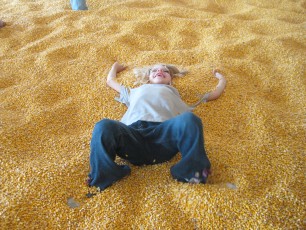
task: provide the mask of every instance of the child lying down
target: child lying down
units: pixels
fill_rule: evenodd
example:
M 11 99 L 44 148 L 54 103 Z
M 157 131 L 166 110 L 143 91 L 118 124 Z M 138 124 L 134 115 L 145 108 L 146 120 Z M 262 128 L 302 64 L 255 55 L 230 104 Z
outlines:
M 90 170 L 89 177 L 87 181 L 88 185 L 97 187 L 102 191 L 117 181 L 129 174 L 131 170 L 129 166 L 125 165 L 119 165 L 114 162 L 117 155 L 135 165 L 150 165 L 165 162 L 169 160 L 180 151 L 182 158 L 178 163 L 171 167 L 170 171 L 173 178 L 181 182 L 198 183 L 206 183 L 210 171 L 211 165 L 205 151 L 202 120 L 191 112 L 200 102 L 208 102 L 219 98 L 226 86 L 226 80 L 217 70 L 213 70 L 213 74 L 219 81 L 215 90 L 206 94 L 199 102 L 192 106 L 185 104 L 182 100 L 176 88 L 172 87 L 172 79 L 177 76 L 184 76 L 186 72 L 179 71 L 174 65 L 158 64 L 140 69 L 136 69 L 136 73 L 140 80 L 143 84 L 139 87 L 130 89 L 120 84 L 116 81 L 116 75 L 127 68 L 116 61 L 110 71 L 107 78 L 107 84 L 113 89 L 119 92 L 120 96 L 116 100 L 127 105 L 127 111 L 120 121 L 104 119 L 96 123 L 92 134 L 90 160 Z

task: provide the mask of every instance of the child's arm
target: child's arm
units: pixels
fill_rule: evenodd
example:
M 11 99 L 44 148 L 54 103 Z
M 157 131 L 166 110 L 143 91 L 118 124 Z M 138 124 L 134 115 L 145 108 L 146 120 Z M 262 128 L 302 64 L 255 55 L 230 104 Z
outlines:
M 219 79 L 219 81 L 217 85 L 215 90 L 209 93 L 208 93 L 206 101 L 211 101 L 219 98 L 223 92 L 225 88 L 226 84 L 226 80 L 222 74 L 221 75 L 217 69 L 214 69 L 213 72 L 214 76 Z
M 120 88 L 121 86 L 115 79 L 118 73 L 126 69 L 126 66 L 124 66 L 120 64 L 117 62 L 115 62 L 112 66 L 112 67 L 108 74 L 107 79 L 107 85 L 109 86 L 118 92 L 120 92 Z

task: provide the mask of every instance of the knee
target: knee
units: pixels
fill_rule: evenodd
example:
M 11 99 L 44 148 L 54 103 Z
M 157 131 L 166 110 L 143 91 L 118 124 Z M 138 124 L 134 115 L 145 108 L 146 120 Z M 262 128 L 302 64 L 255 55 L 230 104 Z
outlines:
M 101 130 L 106 128 L 109 127 L 109 126 L 112 122 L 113 121 L 108 119 L 104 119 L 96 123 L 94 129 L 101 129 Z
M 181 115 L 181 122 L 187 124 L 185 125 L 190 127 L 190 126 L 194 125 L 202 127 L 202 122 L 200 118 L 193 113 L 191 112 L 186 112 Z
M 116 127 L 116 121 L 108 119 L 104 119 L 96 123 L 93 131 L 94 134 L 100 134 L 100 135 L 106 132 L 109 134 L 110 134 L 112 130 Z
M 179 121 L 180 126 L 180 130 L 182 130 L 182 132 L 192 133 L 194 134 L 203 132 L 203 127 L 201 119 L 197 116 L 195 115 L 191 112 L 187 112 L 183 114 L 182 115 Z

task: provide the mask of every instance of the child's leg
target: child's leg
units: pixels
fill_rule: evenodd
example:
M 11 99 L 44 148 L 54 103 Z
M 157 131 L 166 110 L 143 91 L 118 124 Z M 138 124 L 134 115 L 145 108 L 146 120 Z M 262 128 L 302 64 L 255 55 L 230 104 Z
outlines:
M 106 119 L 104 119 L 96 124 L 92 134 L 91 147 L 90 162 L 91 170 L 89 175 L 90 179 L 89 185 L 99 187 L 101 191 L 130 173 L 130 169 L 127 165 L 121 166 L 116 164 L 114 161 L 118 153 L 121 155 L 131 151 L 130 158 L 137 163 L 137 159 L 142 157 L 137 157 L 141 154 L 141 147 L 142 140 L 140 135 L 138 135 L 136 131 L 130 127 L 120 122 Z M 139 159 L 139 164 L 140 164 L 142 159 Z M 140 151 L 136 151 L 138 147 Z
M 88 8 L 86 2 L 86 0 L 70 0 L 71 6 L 73 11 L 74 10 L 87 10 Z
M 172 119 L 166 121 L 161 124 L 155 131 L 158 136 L 155 142 L 167 146 L 169 149 L 170 145 L 174 150 L 176 148 L 182 154 L 182 158 L 180 162 L 179 162 L 171 168 L 171 173 L 174 178 L 178 180 L 183 182 L 200 183 L 206 183 L 207 178 L 211 165 L 205 151 L 204 145 L 203 128 L 201 119 L 197 117 L 197 116 L 190 112 L 186 112 Z

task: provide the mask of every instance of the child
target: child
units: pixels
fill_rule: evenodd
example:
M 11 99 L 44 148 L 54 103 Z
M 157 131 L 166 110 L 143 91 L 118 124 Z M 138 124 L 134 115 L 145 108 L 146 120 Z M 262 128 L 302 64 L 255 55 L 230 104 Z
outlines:
M 86 0 L 70 0 L 71 6 L 73 11 L 74 10 L 88 10 L 87 3 L 86 5 Z
M 130 173 L 130 167 L 126 165 L 119 165 L 114 162 L 116 155 L 126 160 L 135 165 L 146 165 L 162 163 L 169 160 L 180 151 L 182 158 L 176 165 L 172 166 L 170 171 L 173 178 L 181 182 L 198 183 L 206 183 L 210 170 L 211 165 L 205 151 L 204 145 L 203 128 L 200 118 L 195 115 L 190 111 L 196 106 L 188 106 L 182 100 L 177 90 L 171 86 L 173 77 L 178 76 L 183 76 L 187 72 L 180 72 L 175 66 L 171 65 L 158 64 L 146 69 L 136 70 L 137 74 L 141 73 L 142 81 L 146 78 L 150 84 L 144 84 L 137 88 L 131 89 L 119 84 L 116 80 L 117 73 L 124 71 L 126 67 L 115 61 L 107 77 L 107 84 L 112 88 L 120 93 L 120 97 L 115 99 L 129 107 L 120 122 L 115 120 L 103 119 L 95 125 L 92 135 L 90 161 L 91 170 L 89 174 L 88 185 L 99 187 L 101 191 Z M 200 101 L 206 102 L 217 99 L 223 93 L 226 83 L 226 79 L 214 69 L 213 73 L 219 82 L 215 90 L 206 94 Z

